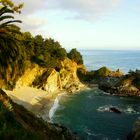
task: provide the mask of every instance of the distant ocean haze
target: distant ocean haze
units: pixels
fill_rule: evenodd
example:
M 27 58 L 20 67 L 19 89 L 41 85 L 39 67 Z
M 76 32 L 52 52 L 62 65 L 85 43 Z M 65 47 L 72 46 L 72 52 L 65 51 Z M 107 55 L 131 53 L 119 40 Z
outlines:
M 105 66 L 113 70 L 115 70 L 119 69 L 124 72 L 127 73 L 130 71 L 128 70 L 133 70 L 140 69 L 140 50 L 126 51 L 128 50 L 80 50 L 81 55 L 82 54 L 84 61 L 84 63 L 88 70 L 96 70 L 104 66 Z

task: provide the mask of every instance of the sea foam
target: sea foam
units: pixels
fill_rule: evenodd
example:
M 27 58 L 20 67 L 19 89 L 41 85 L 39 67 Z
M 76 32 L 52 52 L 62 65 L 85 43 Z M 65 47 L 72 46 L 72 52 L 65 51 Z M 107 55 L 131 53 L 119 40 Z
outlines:
M 60 98 L 61 100 L 62 95 L 66 94 L 64 93 L 60 94 L 59 94 L 54 101 L 53 105 L 50 110 L 49 113 L 49 118 L 51 122 L 52 120 L 52 119 L 56 111 L 60 105 L 59 104 Z
M 49 119 L 52 120 L 52 118 L 55 113 L 55 112 L 59 106 L 59 96 L 55 99 L 54 103 L 49 112 Z

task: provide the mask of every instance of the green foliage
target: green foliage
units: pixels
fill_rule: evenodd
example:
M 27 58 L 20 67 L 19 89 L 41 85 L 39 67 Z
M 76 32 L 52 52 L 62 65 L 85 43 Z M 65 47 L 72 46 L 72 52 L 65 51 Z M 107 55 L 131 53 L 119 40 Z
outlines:
M 64 60 L 64 59 L 67 55 L 66 50 L 60 46 L 62 45 L 59 44 L 59 42 L 52 40 L 54 39 L 48 38 L 50 39 L 46 39 L 44 42 L 44 51 L 45 49 L 44 53 L 48 53 L 49 52 L 50 53 L 50 57 L 52 57 L 56 59 L 63 60 Z
M 127 75 L 129 79 L 131 76 L 132 82 L 132 84 L 138 88 L 140 91 L 140 70 L 135 69 L 137 70 L 135 71 L 130 70 L 128 75 Z
M 23 33 L 22 33 L 21 37 L 21 41 L 26 54 L 26 58 L 29 62 L 30 60 L 32 55 L 34 55 L 34 49 L 33 38 L 30 32 L 25 32 Z
M 135 77 L 135 78 L 140 80 L 140 70 L 136 69 L 136 71 L 132 71 L 132 70 L 129 71 L 129 75 Z
M 33 38 L 33 54 L 35 55 L 31 56 L 32 63 L 33 62 L 34 62 L 40 65 L 45 67 L 49 67 L 53 68 L 57 67 L 58 62 L 62 60 L 64 60 L 67 55 L 66 50 L 60 46 L 59 42 L 55 41 L 52 39 L 51 38 L 47 39 L 42 39 L 44 38 L 40 35 L 38 35 Z
M 81 79 L 79 80 L 86 81 L 91 81 L 97 79 L 101 77 L 105 77 L 110 76 L 110 74 L 113 72 L 106 67 L 103 67 L 97 70 L 91 71 L 89 71 L 89 72 L 82 69 L 78 69 L 77 73 L 79 78 Z
M 11 1 L 13 0 L 0 0 L 0 4 L 3 6 L 1 7 L 6 6 L 10 9 L 15 12 L 20 13 L 23 6 L 23 3 L 19 4 L 20 5 L 16 5 Z
M 3 67 L 8 67 L 9 62 L 11 62 L 11 63 L 15 61 L 18 56 L 19 58 L 19 50 L 20 52 L 19 44 L 18 40 L 15 36 L 16 34 L 20 34 L 19 26 L 18 28 L 17 26 L 11 23 L 18 22 L 22 22 L 18 20 L 11 20 L 11 18 L 15 18 L 13 16 L 9 15 L 6 14 L 11 14 L 12 12 L 11 10 L 6 7 L 3 7 L 0 11 L 0 20 L 1 18 L 0 23 L 0 65 L 5 66 Z
M 18 20 L 14 20 L 14 16 L 13 15 L 14 11 L 10 9 L 6 6 L 4 6 L 4 7 L 0 9 L 0 78 L 4 80 L 7 85 L 11 87 L 11 84 L 9 84 L 9 80 L 13 80 L 14 83 L 15 77 L 16 74 L 18 78 L 18 73 L 20 73 L 21 72 L 23 67 L 22 68 L 24 61 L 24 51 L 22 46 L 20 42 L 22 41 L 19 38 L 19 36 L 21 36 L 20 28 L 13 23 L 20 23 L 22 22 Z M 12 86 L 14 85 L 13 83 Z
M 1 119 L 0 124 L 0 139 L 3 140 L 12 140 L 10 139 L 19 140 L 38 140 L 41 138 L 38 135 L 34 134 L 31 132 L 25 129 L 16 121 L 14 117 L 11 113 L 11 112 L 6 111 L 5 108 L 4 109 L 1 103 L 0 104 L 0 121 Z M 13 107 L 9 106 L 11 110 L 11 108 Z
M 72 60 L 76 62 L 78 64 L 83 64 L 83 59 L 81 53 L 80 55 L 80 51 L 79 53 L 76 49 L 77 48 L 73 49 L 68 53 L 68 57 Z
M 110 71 L 107 67 L 103 67 L 98 70 L 94 72 L 96 73 L 94 73 L 96 77 L 105 77 L 110 75 L 111 71 L 111 69 Z
M 86 69 L 81 69 L 81 68 L 77 70 L 77 74 L 80 80 L 83 81 L 87 82 L 88 80 L 88 82 L 93 80 L 95 76 L 95 71 L 91 71 L 89 72 L 84 70 Z

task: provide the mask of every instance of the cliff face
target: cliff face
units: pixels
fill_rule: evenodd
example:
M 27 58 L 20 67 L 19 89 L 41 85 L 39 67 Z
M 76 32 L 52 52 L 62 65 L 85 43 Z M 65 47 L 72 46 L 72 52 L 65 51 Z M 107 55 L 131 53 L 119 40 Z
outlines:
M 140 96 L 139 80 L 135 80 L 137 79 L 133 76 L 129 75 L 126 75 L 119 78 L 111 77 L 102 78 L 102 79 L 99 84 L 99 88 L 105 91 L 106 92 L 113 94 L 116 94 L 124 96 Z
M 45 70 L 44 68 L 40 68 L 37 64 L 33 64 L 32 66 L 30 65 L 28 69 L 26 69 L 24 74 L 20 77 L 16 83 L 15 89 L 16 88 L 24 87 L 32 85 L 33 80 L 34 81 L 36 77 L 42 75 Z
M 61 62 L 61 65 L 62 69 L 61 67 L 59 74 L 60 72 L 60 76 L 62 87 L 62 88 L 68 91 L 68 92 L 72 92 L 77 91 L 84 87 L 84 86 L 80 81 L 77 75 L 77 70 L 79 66 L 73 61 L 69 60 L 71 59 L 66 58 L 65 60 Z
M 85 86 L 82 84 L 77 76 L 77 71 L 78 65 L 74 62 L 67 58 L 63 61 L 61 61 L 60 66 L 60 67 L 59 71 L 55 71 L 57 70 L 53 68 L 45 68 L 39 67 L 39 66 L 35 64 L 28 68 L 25 72 L 19 79 L 16 83 L 15 89 L 16 88 L 17 88 L 29 86 L 39 88 L 44 90 L 48 92 L 49 93 L 57 92 L 58 91 L 63 90 L 63 89 L 68 91 L 69 92 L 73 92 L 79 90 Z
M 28 139 L 37 140 L 74 140 L 79 139 L 71 133 L 68 129 L 62 126 L 56 124 L 52 124 L 44 121 L 36 117 L 35 115 L 28 111 L 23 107 L 15 103 L 1 90 L 0 91 L 0 120 L 1 118 L 0 127 L 0 139 L 2 139 L 13 140 L 11 139 L 17 140 L 21 139 L 22 140 Z

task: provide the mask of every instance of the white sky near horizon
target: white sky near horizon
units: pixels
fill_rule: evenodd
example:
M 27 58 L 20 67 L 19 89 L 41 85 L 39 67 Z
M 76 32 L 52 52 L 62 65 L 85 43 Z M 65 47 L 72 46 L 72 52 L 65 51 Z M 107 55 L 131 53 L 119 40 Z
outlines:
M 34 35 L 41 34 L 45 38 L 51 37 L 60 42 L 63 48 L 69 49 L 73 48 L 82 49 L 115 50 L 140 50 L 140 0 L 12 0 L 16 3 L 24 2 L 24 6 L 20 15 L 17 15 L 17 18 L 22 20 L 24 22 L 20 25 L 23 31 L 30 31 Z

